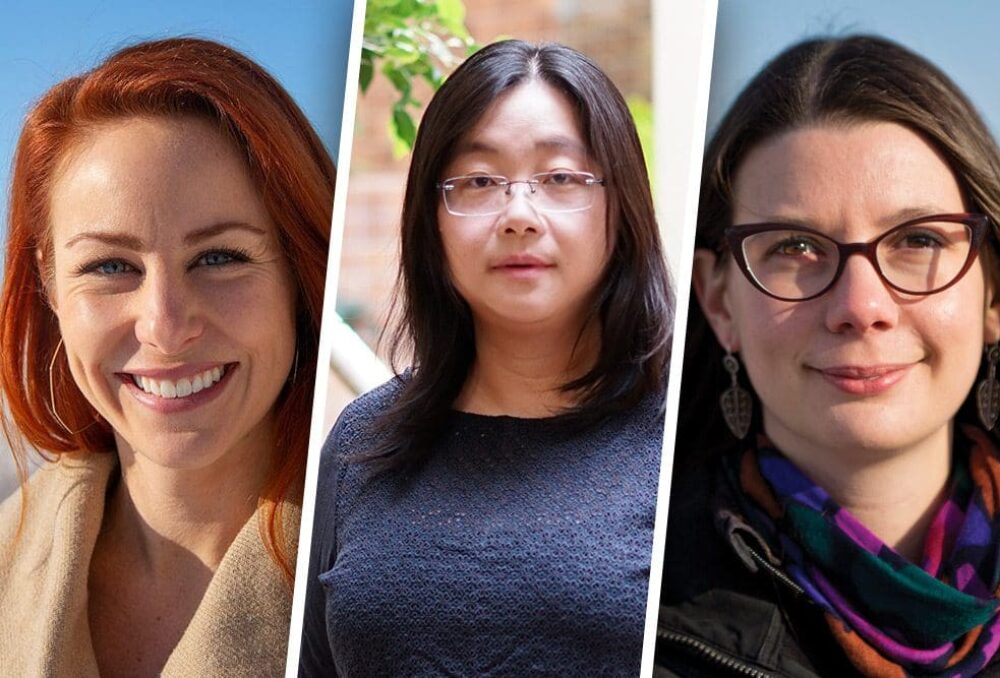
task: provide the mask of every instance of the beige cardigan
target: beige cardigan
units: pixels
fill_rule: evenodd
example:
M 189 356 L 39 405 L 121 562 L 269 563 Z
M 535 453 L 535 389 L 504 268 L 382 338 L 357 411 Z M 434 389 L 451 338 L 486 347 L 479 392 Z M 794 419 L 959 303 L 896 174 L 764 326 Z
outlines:
M 109 479 L 118 469 L 114 454 L 68 454 L 38 470 L 29 483 L 27 508 L 19 541 L 13 543 L 20 507 L 19 492 L 0 505 L 0 647 L 0 676 L 86 677 L 99 675 L 90 635 L 87 611 L 87 584 L 90 559 L 100 529 Z M 284 670 L 291 602 L 291 592 L 259 539 L 256 513 L 244 526 L 222 559 L 190 624 L 163 669 L 162 676 L 281 676 Z M 290 505 L 286 511 L 286 525 L 291 538 L 296 537 L 300 509 Z

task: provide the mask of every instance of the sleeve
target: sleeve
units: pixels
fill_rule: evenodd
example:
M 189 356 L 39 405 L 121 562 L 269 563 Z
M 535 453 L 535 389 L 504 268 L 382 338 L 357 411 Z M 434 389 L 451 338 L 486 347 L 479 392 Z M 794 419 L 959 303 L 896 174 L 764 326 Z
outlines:
M 343 413 L 326 440 L 321 453 L 310 556 L 298 675 L 302 677 L 338 675 L 331 648 L 331 640 L 328 633 L 326 612 L 327 604 L 325 590 L 318 577 L 333 568 L 337 555 L 336 530 L 338 488 L 347 466 L 342 461 L 343 450 L 339 449 L 345 419 Z

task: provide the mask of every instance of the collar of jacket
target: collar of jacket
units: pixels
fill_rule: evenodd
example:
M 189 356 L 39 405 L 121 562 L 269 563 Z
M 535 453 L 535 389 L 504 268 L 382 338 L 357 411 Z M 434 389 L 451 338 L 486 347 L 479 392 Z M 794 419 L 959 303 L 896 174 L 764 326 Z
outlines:
M 818 607 L 802 594 L 801 588 L 783 573 L 781 559 L 745 518 L 737 479 L 726 462 L 696 469 L 673 485 L 678 494 L 671 502 L 657 638 L 657 675 L 726 675 L 807 677 L 827 674 L 825 663 L 838 667 L 838 675 L 852 675 L 839 648 L 835 647 Z

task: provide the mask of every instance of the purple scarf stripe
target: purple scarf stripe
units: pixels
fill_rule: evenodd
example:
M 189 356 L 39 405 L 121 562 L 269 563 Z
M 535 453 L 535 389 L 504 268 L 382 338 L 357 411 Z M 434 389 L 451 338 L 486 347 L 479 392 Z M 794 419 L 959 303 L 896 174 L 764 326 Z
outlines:
M 906 676 L 950 676 L 968 678 L 980 672 L 1000 650 L 1000 603 L 997 593 L 1000 582 L 1000 516 L 989 517 L 984 498 L 1000 497 L 1000 468 L 990 438 L 978 431 L 965 431 L 969 439 L 956 441 L 954 458 L 958 469 L 949 495 L 930 521 L 919 571 L 892 549 L 776 451 L 762 438 L 759 450 L 748 451 L 767 487 L 752 474 L 743 477 L 743 482 L 753 483 L 755 496 L 768 491 L 783 511 L 770 516 L 761 504 L 748 512 L 782 555 L 786 572 L 803 590 L 805 595 L 826 611 L 831 624 L 846 631 L 835 636 L 858 668 L 873 667 L 874 656 L 899 667 Z M 969 486 L 984 477 L 989 481 L 985 486 Z

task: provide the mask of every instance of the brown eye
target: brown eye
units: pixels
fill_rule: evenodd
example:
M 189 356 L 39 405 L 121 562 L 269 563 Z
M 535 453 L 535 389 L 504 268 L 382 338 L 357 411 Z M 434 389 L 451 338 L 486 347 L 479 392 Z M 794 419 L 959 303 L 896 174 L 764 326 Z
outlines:
M 470 189 L 486 189 L 494 187 L 498 185 L 497 181 L 494 177 L 487 175 L 476 175 L 478 176 L 467 177 L 459 183 L 459 187 Z
M 801 257 L 807 257 L 818 258 L 824 254 L 823 248 L 817 243 L 811 239 L 801 236 L 793 236 L 781 240 L 774 244 L 767 252 L 768 256 Z

